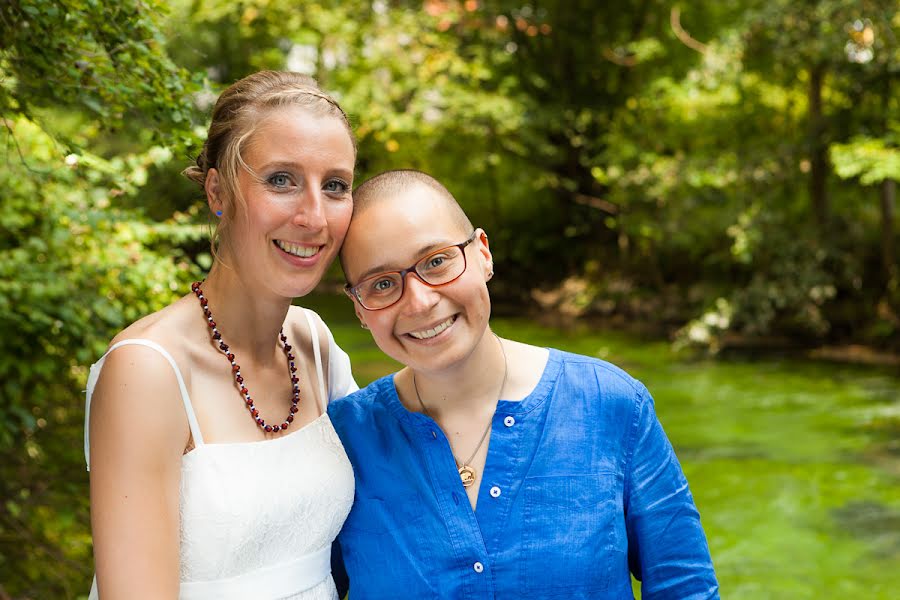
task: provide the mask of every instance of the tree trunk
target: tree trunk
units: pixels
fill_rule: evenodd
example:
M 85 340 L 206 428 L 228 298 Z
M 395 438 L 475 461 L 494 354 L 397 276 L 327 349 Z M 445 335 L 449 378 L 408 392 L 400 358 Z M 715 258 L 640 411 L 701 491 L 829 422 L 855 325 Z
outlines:
M 819 64 L 811 68 L 808 95 L 808 101 L 810 168 L 809 191 L 811 205 L 818 225 L 822 228 L 826 226 L 829 215 L 828 199 L 825 187 L 828 167 L 827 156 L 827 145 L 823 139 L 826 125 L 823 117 L 822 102 L 822 91 L 825 75 L 825 65 Z
M 880 197 L 882 227 L 881 238 L 882 261 L 886 283 L 890 283 L 896 275 L 896 262 L 894 246 L 894 230 L 893 225 L 896 194 L 896 180 L 886 179 L 882 183 Z

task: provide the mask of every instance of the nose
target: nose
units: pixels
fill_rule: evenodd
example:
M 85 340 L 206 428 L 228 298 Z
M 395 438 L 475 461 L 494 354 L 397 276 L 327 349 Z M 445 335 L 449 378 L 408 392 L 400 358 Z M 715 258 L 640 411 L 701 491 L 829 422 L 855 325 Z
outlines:
M 406 273 L 404 292 L 401 301 L 405 301 L 405 307 L 407 312 L 413 313 L 426 312 L 435 306 L 439 299 L 439 291 L 423 282 L 414 272 Z
M 321 191 L 310 187 L 300 196 L 292 222 L 296 225 L 307 229 L 318 230 L 325 228 L 327 222 L 325 214 L 324 199 Z

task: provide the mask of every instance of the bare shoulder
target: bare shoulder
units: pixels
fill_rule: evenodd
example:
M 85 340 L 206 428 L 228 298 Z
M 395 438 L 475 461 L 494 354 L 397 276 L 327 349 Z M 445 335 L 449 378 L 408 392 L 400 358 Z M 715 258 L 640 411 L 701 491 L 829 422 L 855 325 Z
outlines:
M 196 327 L 198 310 L 195 302 L 190 302 L 191 298 L 186 296 L 156 312 L 146 316 L 133 323 L 117 334 L 110 343 L 110 346 L 122 341 L 133 339 L 145 339 L 155 342 L 164 348 L 177 359 L 186 358 L 185 333 Z
M 165 446 L 181 455 L 189 439 L 190 433 L 175 369 L 168 359 L 156 349 L 140 344 L 125 344 L 114 349 L 106 357 L 91 398 L 91 439 L 102 445 L 106 443 L 118 444 L 137 439 Z M 110 347 L 124 341 L 138 339 L 154 342 L 168 352 L 183 376 L 189 376 L 190 319 L 185 306 L 177 302 L 136 322 L 118 334 L 112 341 Z M 116 441 L 116 431 L 128 431 L 126 438 Z
M 329 331 L 319 315 L 309 309 L 292 305 L 289 309 L 285 324 L 285 331 L 290 340 L 297 340 L 297 343 L 291 342 L 296 349 L 299 345 L 300 352 L 310 361 L 314 361 L 313 350 L 313 340 L 310 325 L 310 319 L 317 333 L 319 353 L 320 353 L 324 379 L 327 383 L 330 378 L 329 366 L 330 360 Z M 306 318 L 308 313 L 311 319 Z
M 309 321 L 306 313 L 309 313 L 312 323 L 316 329 L 320 350 L 324 361 L 327 365 L 328 349 L 328 338 L 329 332 L 322 319 L 314 311 L 298 306 L 292 305 L 289 309 L 285 324 L 285 332 L 291 340 L 297 339 L 297 343 L 290 342 L 296 347 L 300 345 L 301 351 L 306 352 L 312 347 L 312 338 Z

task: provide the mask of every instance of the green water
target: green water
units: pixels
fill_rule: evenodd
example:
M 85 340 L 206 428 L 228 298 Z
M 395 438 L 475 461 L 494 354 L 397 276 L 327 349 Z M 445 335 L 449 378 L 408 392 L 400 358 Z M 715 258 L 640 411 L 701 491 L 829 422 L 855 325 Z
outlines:
M 666 343 L 584 328 L 561 331 L 522 321 L 496 319 L 491 323 L 499 335 L 539 345 L 553 347 L 610 360 L 644 382 L 655 398 L 657 414 L 673 444 L 687 476 L 707 534 L 724 599 L 804 598 L 898 598 L 900 587 L 900 373 L 895 369 L 875 369 L 796 360 L 691 360 L 674 356 Z M 349 305 L 316 306 L 334 331 L 337 341 L 350 353 L 360 385 L 396 369 L 396 364 L 380 355 L 365 331 L 349 320 Z

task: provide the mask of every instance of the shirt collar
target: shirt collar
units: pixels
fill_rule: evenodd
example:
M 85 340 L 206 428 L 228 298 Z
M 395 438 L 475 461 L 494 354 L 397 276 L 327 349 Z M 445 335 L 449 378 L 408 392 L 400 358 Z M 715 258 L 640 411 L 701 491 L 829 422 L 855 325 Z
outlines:
M 526 414 L 542 406 L 554 387 L 561 371 L 561 351 L 549 347 L 549 356 L 541 377 L 532 392 L 520 401 L 506 400 L 499 400 L 496 413 L 500 415 L 519 415 Z M 395 373 L 381 379 L 378 383 L 381 388 L 377 390 L 376 398 L 385 405 L 391 414 L 401 422 L 410 423 L 420 422 L 425 423 L 426 416 L 420 413 L 409 411 L 400 401 L 394 382 Z

